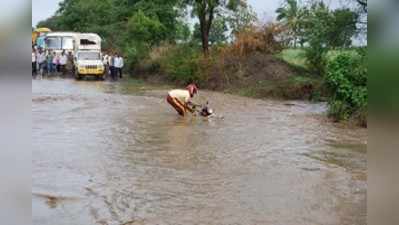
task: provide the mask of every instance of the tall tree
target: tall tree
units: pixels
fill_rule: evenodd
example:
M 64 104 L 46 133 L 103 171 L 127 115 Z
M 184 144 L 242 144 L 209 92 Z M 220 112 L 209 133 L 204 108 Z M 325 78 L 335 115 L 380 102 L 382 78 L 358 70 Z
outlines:
M 193 7 L 193 16 L 196 16 L 199 20 L 200 29 L 201 33 L 202 46 L 204 54 L 208 56 L 209 50 L 209 35 L 211 28 L 213 22 L 216 14 L 217 14 L 218 10 L 224 10 L 222 9 L 230 10 L 234 10 L 238 7 L 239 3 L 244 0 L 184 0 L 185 3 Z
M 349 9 L 336 9 L 331 13 L 332 19 L 331 25 L 328 30 L 328 36 L 327 34 L 328 44 L 333 48 L 345 47 L 349 47 L 352 43 L 352 38 L 356 33 L 357 29 L 356 25 L 358 18 L 358 14 L 357 14 Z
M 367 5 L 368 7 L 367 2 L 367 0 L 356 0 L 356 1 L 360 6 L 365 14 L 366 13 L 368 12 Z
M 297 0 L 286 0 L 282 7 L 278 8 L 276 11 L 277 15 L 277 19 L 278 21 L 282 21 L 291 31 L 291 35 L 293 40 L 294 40 L 294 47 L 296 47 L 296 45 L 298 37 L 299 29 L 299 25 L 301 14 L 301 10 L 298 4 Z
M 320 75 L 323 75 L 325 67 L 327 61 L 326 56 L 330 48 L 328 37 L 330 29 L 333 25 L 333 17 L 329 9 L 323 1 L 312 3 L 311 8 L 304 9 L 304 17 L 302 25 L 304 30 L 303 34 L 309 46 L 305 49 L 305 53 L 310 69 Z
M 209 42 L 211 45 L 215 44 L 219 44 L 223 43 L 227 41 L 227 34 L 228 29 L 227 25 L 226 18 L 222 16 L 217 16 L 214 20 L 209 35 Z M 194 28 L 193 39 L 197 41 L 201 41 L 201 31 L 200 26 L 197 22 L 194 26 Z

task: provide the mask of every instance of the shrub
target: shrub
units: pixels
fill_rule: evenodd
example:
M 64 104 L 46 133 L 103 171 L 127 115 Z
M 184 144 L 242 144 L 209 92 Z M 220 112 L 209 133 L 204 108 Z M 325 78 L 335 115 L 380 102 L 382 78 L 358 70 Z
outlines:
M 283 31 L 283 27 L 278 24 L 269 23 L 263 26 L 252 26 L 248 27 L 235 35 L 235 40 L 229 48 L 229 52 L 233 54 L 237 54 L 240 56 L 245 56 L 256 51 L 272 54 L 278 52 L 282 50 L 282 45 L 280 36 L 284 30 Z
M 182 84 L 186 84 L 192 82 L 200 82 L 199 71 L 199 65 L 201 56 L 201 52 L 199 47 L 193 46 L 189 44 L 172 45 L 168 44 L 161 44 L 163 45 L 153 48 L 145 59 L 141 60 L 139 64 L 135 67 L 135 72 L 139 74 L 154 75 L 160 75 L 160 78 L 177 83 Z
M 131 42 L 128 42 L 123 50 L 124 54 L 124 58 L 126 58 L 125 64 L 126 66 L 129 70 L 133 68 L 139 63 L 141 59 L 146 57 L 148 53 L 149 49 L 148 45 L 143 42 L 133 41 L 129 41 Z
M 367 115 L 367 100 L 368 96 L 367 85 L 367 68 L 365 64 L 365 56 L 357 54 L 340 53 L 327 64 L 326 84 L 331 94 L 329 101 L 329 115 L 337 121 L 349 119 L 351 117 L 355 115 Z

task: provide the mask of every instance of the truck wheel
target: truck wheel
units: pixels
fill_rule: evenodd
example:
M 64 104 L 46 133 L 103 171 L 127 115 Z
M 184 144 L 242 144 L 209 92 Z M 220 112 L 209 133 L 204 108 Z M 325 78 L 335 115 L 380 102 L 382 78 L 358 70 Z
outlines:
M 104 81 L 106 78 L 106 76 L 104 72 L 100 77 L 99 75 L 99 79 L 102 81 Z
M 80 75 L 76 70 L 75 73 L 75 79 L 78 80 L 82 80 L 82 75 Z

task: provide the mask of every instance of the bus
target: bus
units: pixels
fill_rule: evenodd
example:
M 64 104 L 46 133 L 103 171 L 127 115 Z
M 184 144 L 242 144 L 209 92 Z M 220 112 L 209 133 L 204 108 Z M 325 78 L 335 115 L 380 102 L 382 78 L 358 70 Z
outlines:
M 46 47 L 45 46 L 45 37 L 47 33 L 51 32 L 52 31 L 48 28 L 43 27 L 39 28 L 36 28 L 36 29 L 32 31 L 32 46 L 36 46 L 42 48 Z

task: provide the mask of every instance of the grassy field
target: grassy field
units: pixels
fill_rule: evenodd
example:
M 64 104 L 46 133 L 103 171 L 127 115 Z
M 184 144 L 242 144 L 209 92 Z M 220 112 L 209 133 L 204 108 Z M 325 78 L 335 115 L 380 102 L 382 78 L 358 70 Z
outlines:
M 305 51 L 302 49 L 285 49 L 275 56 L 285 61 L 291 65 L 295 67 L 301 68 L 307 70 L 306 60 L 305 55 Z
M 301 69 L 308 70 L 308 66 L 306 60 L 305 54 L 305 50 L 303 49 L 297 48 L 299 49 L 286 49 L 277 54 L 276 57 L 285 61 L 290 64 L 290 65 Z M 345 52 L 353 54 L 357 54 L 355 50 L 332 50 L 328 52 L 327 56 L 328 60 L 333 58 L 339 53 Z

